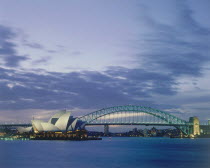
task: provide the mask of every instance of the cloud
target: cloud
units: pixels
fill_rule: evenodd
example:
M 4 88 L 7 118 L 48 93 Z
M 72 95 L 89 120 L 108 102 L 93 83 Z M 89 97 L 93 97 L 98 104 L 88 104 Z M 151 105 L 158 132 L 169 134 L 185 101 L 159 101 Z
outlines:
M 59 51 L 53 50 L 47 50 L 48 53 L 57 53 Z
M 29 40 L 24 39 L 23 41 L 23 45 L 24 45 L 31 48 L 36 49 L 43 49 L 44 50 L 45 49 L 44 46 L 38 43 L 32 42 L 27 41 Z
M 10 67 L 17 67 L 21 64 L 20 63 L 28 59 L 28 57 L 24 55 L 18 55 L 17 50 L 16 52 L 16 47 L 17 47 L 15 43 L 11 41 L 15 39 L 17 35 L 14 30 L 13 30 L 9 27 L 8 27 L 1 25 L 0 26 L 0 58 L 2 58 L 3 62 L 4 65 Z
M 47 64 L 51 59 L 51 57 L 49 56 L 45 56 L 47 57 L 43 57 L 40 59 L 36 60 L 31 63 L 35 64 Z
M 91 71 L 87 71 L 66 73 L 48 72 L 44 71 L 44 72 L 36 70 L 33 72 L 28 72 L 17 70 L 10 70 L 2 68 L 0 70 L 0 84 L 1 88 L 0 99 L 0 105 L 1 109 L 31 109 L 35 108 L 42 109 L 79 108 L 87 109 L 90 108 L 100 108 L 117 105 L 130 104 L 153 105 L 154 103 L 151 98 L 151 94 L 160 94 L 165 95 L 174 94 L 177 92 L 171 85 L 176 85 L 172 78 L 152 72 L 146 72 L 140 69 L 132 70 L 120 67 L 110 67 L 109 69 L 103 72 Z
M 70 53 L 70 55 L 75 56 L 79 56 L 83 54 L 82 52 L 78 51 L 74 51 Z
M 5 59 L 5 65 L 9 67 L 18 67 L 20 63 L 20 62 L 28 60 L 29 58 L 26 56 L 11 55 L 10 55 L 6 57 L 5 57 L 4 61 Z
M 65 108 L 74 110 L 77 109 L 75 115 L 81 115 L 80 109 L 85 109 L 86 112 L 91 112 L 97 109 L 113 106 L 130 104 L 147 106 L 168 111 L 182 118 L 188 119 L 189 116 L 198 115 L 198 108 L 200 113 L 199 116 L 205 117 L 207 115 L 208 107 L 201 109 L 200 103 L 204 102 L 208 103 L 210 100 L 208 93 L 204 94 L 199 91 L 201 95 L 192 94 L 188 95 L 184 93 L 180 93 L 176 86 L 179 85 L 172 77 L 154 72 L 148 72 L 141 69 L 129 69 L 121 67 L 110 67 L 105 71 L 101 72 L 93 71 L 86 71 L 66 73 L 50 72 L 36 69 L 29 72 L 22 70 L 15 70 L 0 68 L 0 86 L 1 90 L 0 95 L 0 111 L 16 111 L 21 114 L 29 109 L 42 109 L 42 111 L 60 110 Z M 31 118 L 31 112 L 29 117 L 27 113 L 24 115 Z
M 210 61 L 210 50 L 209 46 L 210 42 L 210 30 L 197 22 L 194 18 L 194 13 L 189 7 L 186 1 L 180 1 L 175 3 L 177 12 L 173 14 L 176 16 L 172 23 L 162 23 L 156 19 L 148 12 L 147 8 L 141 9 L 144 11 L 141 17 L 141 21 L 148 27 L 147 33 L 143 32 L 140 36 L 138 42 L 139 48 L 141 52 L 138 53 L 136 57 L 137 60 L 143 61 L 144 68 L 156 71 L 158 70 L 161 73 L 166 73 L 175 77 L 179 77 L 184 75 L 191 76 L 201 76 L 203 71 L 203 67 Z

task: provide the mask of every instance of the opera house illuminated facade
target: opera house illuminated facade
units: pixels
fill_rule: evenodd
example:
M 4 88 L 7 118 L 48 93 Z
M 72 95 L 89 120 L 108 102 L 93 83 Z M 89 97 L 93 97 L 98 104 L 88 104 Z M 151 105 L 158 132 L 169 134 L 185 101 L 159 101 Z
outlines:
M 32 127 L 26 127 L 28 128 L 21 127 L 17 128 L 19 133 L 24 133 L 29 132 L 33 130 L 34 133 L 53 132 L 60 132 L 65 133 L 84 129 L 85 123 L 78 119 L 79 118 L 73 118 L 75 117 L 71 116 L 71 112 L 65 111 L 60 111 L 51 117 L 48 122 L 45 122 L 41 120 L 32 120 Z
M 62 111 L 58 113 L 57 113 L 50 118 L 48 122 L 44 122 L 40 120 L 32 120 L 32 127 L 35 133 L 44 132 L 63 132 L 74 131 L 83 129 L 85 124 L 77 118 L 73 118 L 73 116 L 71 116 L 71 112 L 66 111 Z

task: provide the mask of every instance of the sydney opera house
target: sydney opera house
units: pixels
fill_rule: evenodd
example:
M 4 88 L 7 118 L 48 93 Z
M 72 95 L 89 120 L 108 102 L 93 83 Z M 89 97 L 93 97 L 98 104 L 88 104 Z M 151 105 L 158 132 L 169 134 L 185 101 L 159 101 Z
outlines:
M 32 131 L 37 134 L 37 133 L 41 133 L 58 132 L 64 133 L 73 132 L 79 130 L 83 130 L 85 125 L 86 124 L 77 118 L 73 118 L 75 117 L 71 116 L 71 112 L 65 111 L 59 111 L 61 112 L 57 113 L 50 118 L 48 122 L 45 122 L 41 120 L 32 120 L 32 127 L 26 127 L 28 128 L 21 127 L 17 128 L 19 133 L 26 133 Z

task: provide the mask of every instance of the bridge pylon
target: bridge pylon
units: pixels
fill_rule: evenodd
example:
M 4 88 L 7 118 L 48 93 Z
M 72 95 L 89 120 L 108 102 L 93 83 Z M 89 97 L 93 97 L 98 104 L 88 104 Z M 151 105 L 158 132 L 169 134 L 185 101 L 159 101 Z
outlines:
M 200 135 L 200 122 L 198 118 L 199 117 L 190 117 L 189 119 L 189 123 L 193 123 L 192 124 L 190 127 L 190 134 L 195 135 L 193 136 L 197 135 Z
M 104 125 L 104 135 L 108 135 L 109 133 L 109 125 Z

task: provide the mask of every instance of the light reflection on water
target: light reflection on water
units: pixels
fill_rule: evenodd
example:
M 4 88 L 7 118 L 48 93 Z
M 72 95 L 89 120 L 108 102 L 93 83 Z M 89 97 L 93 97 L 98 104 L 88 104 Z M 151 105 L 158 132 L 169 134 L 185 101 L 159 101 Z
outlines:
M 163 168 L 167 167 L 176 168 L 182 167 L 185 168 L 189 167 L 192 168 L 197 167 L 202 168 L 206 168 L 210 167 L 210 139 L 180 139 L 158 138 L 151 138 L 116 137 L 112 138 L 103 138 L 103 140 L 93 141 L 0 141 L 0 168 L 43 168 L 47 167 L 52 168 L 74 167 L 83 168 L 108 168 L 106 167 L 115 168 L 133 168 L 137 167 L 148 168 Z

